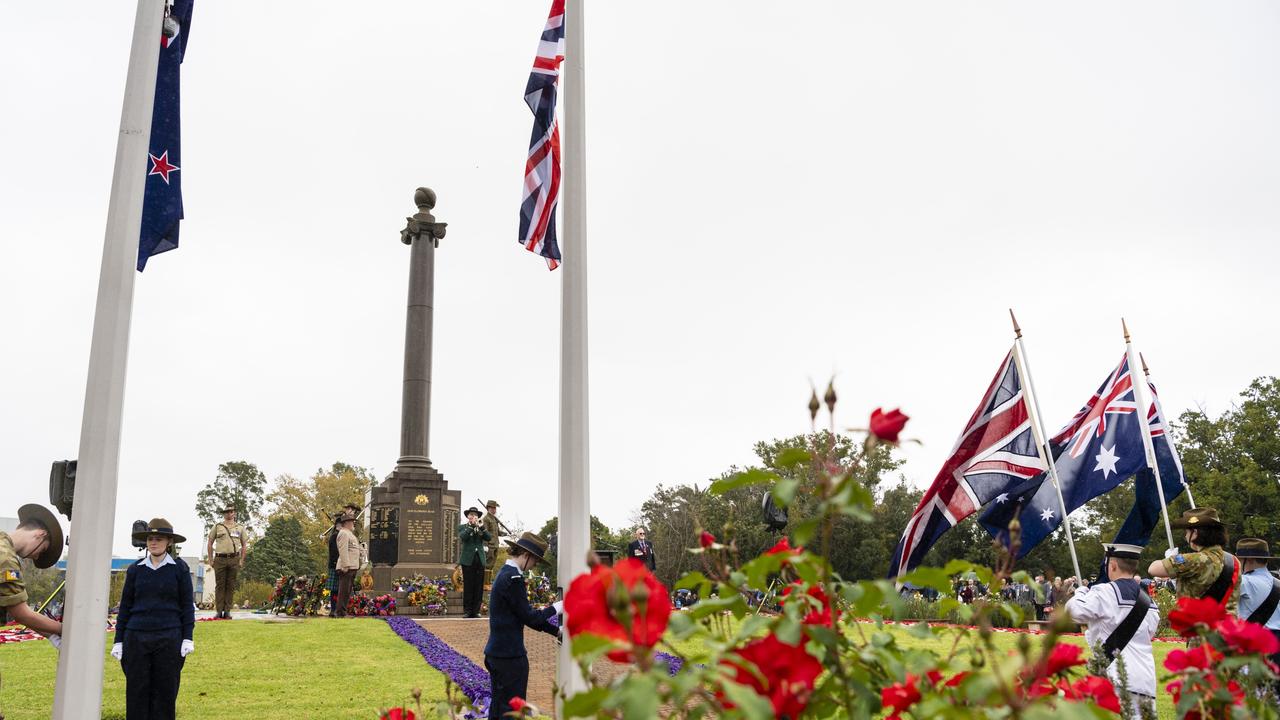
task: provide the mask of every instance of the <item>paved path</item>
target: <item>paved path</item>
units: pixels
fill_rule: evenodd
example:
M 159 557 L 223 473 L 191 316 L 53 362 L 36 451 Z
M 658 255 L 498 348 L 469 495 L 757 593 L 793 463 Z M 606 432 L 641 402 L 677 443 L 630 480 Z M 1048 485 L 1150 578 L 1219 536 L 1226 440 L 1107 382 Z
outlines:
M 525 629 L 525 643 L 530 663 L 530 673 L 527 700 L 537 706 L 542 713 L 554 717 L 553 687 L 556 671 L 557 645 L 555 639 L 548 634 Z M 483 668 L 484 664 L 483 650 L 488 638 L 489 627 L 487 618 L 472 619 L 441 617 L 414 617 L 420 625 Z M 602 658 L 593 667 L 593 674 L 599 679 L 611 677 L 625 668 Z

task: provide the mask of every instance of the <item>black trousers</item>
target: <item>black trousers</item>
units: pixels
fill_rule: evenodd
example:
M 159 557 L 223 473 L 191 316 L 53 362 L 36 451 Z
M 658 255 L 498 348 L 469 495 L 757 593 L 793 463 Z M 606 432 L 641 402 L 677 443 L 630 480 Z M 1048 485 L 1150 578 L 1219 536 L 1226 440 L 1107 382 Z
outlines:
M 174 720 L 176 712 L 176 699 L 179 691 L 180 675 L 185 660 L 180 653 L 182 633 L 179 628 L 169 630 L 147 631 L 130 630 L 125 632 L 123 643 L 122 668 L 126 677 L 126 720 Z
M 508 702 L 514 697 L 526 698 L 529 669 L 529 664 L 527 656 L 512 658 L 493 657 L 485 654 L 485 666 L 491 676 L 491 701 L 488 714 L 489 720 L 500 720 L 505 713 L 513 711 Z
M 480 612 L 483 598 L 483 587 L 485 568 L 484 563 L 476 562 L 469 565 L 463 565 L 463 582 L 464 586 L 463 599 L 464 614 L 469 617 L 478 616 Z

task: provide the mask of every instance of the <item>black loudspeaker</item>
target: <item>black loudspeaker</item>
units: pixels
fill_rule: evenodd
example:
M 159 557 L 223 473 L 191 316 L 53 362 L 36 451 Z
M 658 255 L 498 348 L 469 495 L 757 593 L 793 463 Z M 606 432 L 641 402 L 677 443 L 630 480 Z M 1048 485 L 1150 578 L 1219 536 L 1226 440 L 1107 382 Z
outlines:
M 145 549 L 147 544 L 145 538 L 141 540 L 132 537 L 138 533 L 146 533 L 150 528 L 148 522 L 143 520 L 135 520 L 132 525 L 131 545 L 136 548 Z
M 53 461 L 50 475 L 49 486 L 50 503 L 68 518 L 71 518 L 75 487 L 77 460 Z
M 782 529 L 788 524 L 788 518 L 787 509 L 778 507 L 774 502 L 770 491 L 763 492 L 762 509 L 763 520 L 770 531 L 777 531 Z

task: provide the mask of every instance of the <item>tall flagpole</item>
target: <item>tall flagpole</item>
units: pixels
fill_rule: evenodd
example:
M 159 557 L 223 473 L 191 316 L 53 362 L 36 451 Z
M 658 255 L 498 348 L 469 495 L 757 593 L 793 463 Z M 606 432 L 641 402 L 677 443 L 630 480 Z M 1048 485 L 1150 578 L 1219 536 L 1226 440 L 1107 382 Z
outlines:
M 1190 506 L 1193 510 L 1197 508 L 1191 489 L 1184 476 L 1181 480 L 1181 484 L 1187 495 Z M 1150 375 L 1148 366 L 1143 355 L 1139 352 L 1139 359 L 1142 365 L 1145 378 L 1150 388 Z M 1165 438 L 1171 452 L 1176 453 L 1171 434 L 1166 424 Z M 1152 404 L 1157 404 L 1158 402 L 1153 393 Z M 1163 411 L 1162 407 L 1158 407 L 1161 416 L 1163 419 Z
M 1022 375 L 1026 380 L 1027 391 L 1031 398 L 1031 409 L 1033 417 L 1032 428 L 1041 458 L 1046 462 L 1051 480 L 1059 500 L 1063 523 L 1065 528 L 1076 579 L 1083 580 L 1074 542 L 1072 528 L 1059 480 L 1047 433 L 1043 425 L 1042 416 L 1029 367 L 1029 363 L 1023 343 L 1022 332 L 1012 309 L 1009 310 L 1015 333 L 1015 361 L 1019 364 Z
M 565 0 L 564 117 L 562 141 L 564 164 L 561 205 L 563 212 L 561 339 L 560 430 L 557 572 L 559 584 L 566 589 L 573 578 L 587 570 L 586 556 L 590 551 L 588 345 L 585 122 L 584 0 Z M 586 681 L 570 652 L 570 643 L 564 642 L 559 650 L 557 673 L 559 690 L 569 697 L 587 688 Z
M 100 718 L 110 563 L 115 515 L 122 417 L 133 294 L 146 176 L 146 170 L 165 0 L 138 0 L 127 76 L 107 220 L 91 344 L 77 468 L 77 482 L 71 526 L 63 645 L 60 653 L 52 713 L 54 720 L 83 720 Z
M 1138 413 L 1143 429 L 1141 435 L 1148 466 L 1153 472 L 1166 531 L 1169 549 L 1175 546 L 1168 514 L 1166 498 L 1163 492 L 1162 478 L 1154 450 L 1148 413 L 1151 404 L 1146 392 L 1146 380 L 1145 371 L 1143 381 L 1136 381 L 1137 364 L 1135 354 L 1127 324 L 1121 317 L 1130 377 L 1136 380 L 1132 383 L 1138 408 Z

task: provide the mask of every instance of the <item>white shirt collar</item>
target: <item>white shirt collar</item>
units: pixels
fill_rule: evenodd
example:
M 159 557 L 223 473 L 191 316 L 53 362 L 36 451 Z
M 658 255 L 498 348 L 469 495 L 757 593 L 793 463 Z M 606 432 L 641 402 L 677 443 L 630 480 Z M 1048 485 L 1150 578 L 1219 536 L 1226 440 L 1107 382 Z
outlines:
M 157 565 L 152 565 L 150 561 L 151 555 L 147 553 L 139 560 L 137 564 L 143 565 L 151 569 L 156 570 L 166 565 L 176 565 L 176 563 L 170 554 L 166 553 L 163 560 Z
M 517 576 L 522 576 L 523 572 L 515 559 L 509 558 L 504 564 L 515 569 Z

